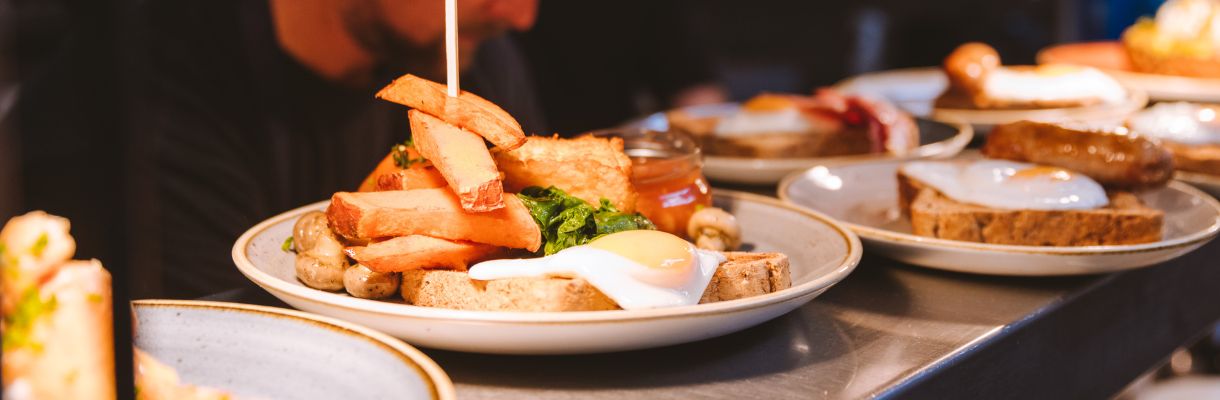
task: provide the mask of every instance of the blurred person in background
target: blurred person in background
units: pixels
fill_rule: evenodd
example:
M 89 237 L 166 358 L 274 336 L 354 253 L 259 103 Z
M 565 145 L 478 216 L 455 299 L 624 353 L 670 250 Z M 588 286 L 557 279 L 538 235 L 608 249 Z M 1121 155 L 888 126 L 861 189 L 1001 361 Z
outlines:
M 242 231 L 277 213 L 328 198 L 337 190 L 352 190 L 394 144 L 409 137 L 405 107 L 373 98 L 375 92 L 396 77 L 409 72 L 444 83 L 444 2 L 437 0 L 341 0 L 319 1 L 269 0 L 150 0 L 138 4 L 127 39 L 124 69 L 130 90 L 126 116 L 133 146 L 130 256 L 133 260 L 135 296 L 194 297 L 249 285 L 233 267 L 229 250 Z M 457 2 L 463 88 L 499 104 L 519 120 L 527 132 L 545 132 L 525 63 L 504 33 L 533 26 L 538 0 L 464 0 Z

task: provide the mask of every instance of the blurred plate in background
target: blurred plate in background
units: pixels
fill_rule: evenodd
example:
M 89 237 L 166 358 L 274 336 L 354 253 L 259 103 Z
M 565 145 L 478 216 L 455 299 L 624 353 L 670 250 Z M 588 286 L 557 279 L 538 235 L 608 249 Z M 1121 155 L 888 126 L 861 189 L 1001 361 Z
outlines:
M 1054 63 L 1071 64 L 1095 67 L 1112 75 L 1125 86 L 1146 92 L 1149 98 L 1154 101 L 1175 101 L 1220 102 L 1220 79 L 1214 79 L 1133 72 L 1125 49 L 1120 42 L 1089 42 L 1058 45 L 1041 50 L 1038 55 L 1039 64 Z

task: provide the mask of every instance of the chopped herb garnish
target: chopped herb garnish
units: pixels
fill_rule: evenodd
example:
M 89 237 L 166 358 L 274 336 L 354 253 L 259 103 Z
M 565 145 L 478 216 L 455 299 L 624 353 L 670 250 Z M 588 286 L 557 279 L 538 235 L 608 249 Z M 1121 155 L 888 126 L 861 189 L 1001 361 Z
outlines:
M 424 157 L 412 157 L 409 149 L 414 148 L 413 139 L 408 139 L 402 143 L 394 145 L 391 150 L 393 160 L 398 167 L 404 169 L 410 168 L 413 164 L 420 163 L 427 161 Z
M 41 257 L 46 248 L 48 244 L 49 240 L 48 234 L 44 232 L 39 236 L 34 244 L 30 247 L 29 252 L 36 257 Z
M 289 235 L 284 241 L 281 247 L 282 251 L 295 253 L 296 252 L 294 244 L 294 237 Z
M 583 200 L 572 196 L 553 186 L 548 188 L 534 187 L 527 187 L 517 195 L 523 202 L 540 228 L 544 241 L 543 254 L 550 255 L 570 247 L 585 244 L 603 235 L 627 230 L 656 229 L 652 222 L 639 213 L 624 213 L 615 208 L 607 199 L 602 199 L 599 207 L 595 208 Z
M 3 335 L 1 348 L 6 351 L 13 349 L 27 347 L 37 352 L 42 350 L 42 344 L 34 342 L 30 334 L 37 320 L 53 312 L 57 306 L 57 299 L 53 296 L 46 300 L 42 300 L 37 287 L 31 287 L 24 292 L 15 306 L 13 312 L 4 318 L 5 328 Z

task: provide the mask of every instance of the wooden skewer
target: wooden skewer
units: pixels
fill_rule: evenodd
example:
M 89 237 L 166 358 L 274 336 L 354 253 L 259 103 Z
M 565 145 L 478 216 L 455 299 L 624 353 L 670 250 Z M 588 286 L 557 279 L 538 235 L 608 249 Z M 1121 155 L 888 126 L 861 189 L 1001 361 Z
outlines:
M 458 65 L 458 44 L 457 39 L 456 0 L 445 0 L 445 9 L 447 72 L 447 82 L 448 96 L 452 97 L 456 97 L 460 94 L 460 89 Z

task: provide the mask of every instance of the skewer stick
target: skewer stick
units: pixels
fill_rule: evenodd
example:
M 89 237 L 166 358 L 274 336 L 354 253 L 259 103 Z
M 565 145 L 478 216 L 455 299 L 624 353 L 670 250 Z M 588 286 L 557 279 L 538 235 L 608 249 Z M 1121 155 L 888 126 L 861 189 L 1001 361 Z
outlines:
M 456 16 L 456 0 L 445 0 L 445 21 L 447 76 L 447 82 L 448 96 L 453 97 L 457 97 L 460 92 L 458 61 L 457 25 Z

